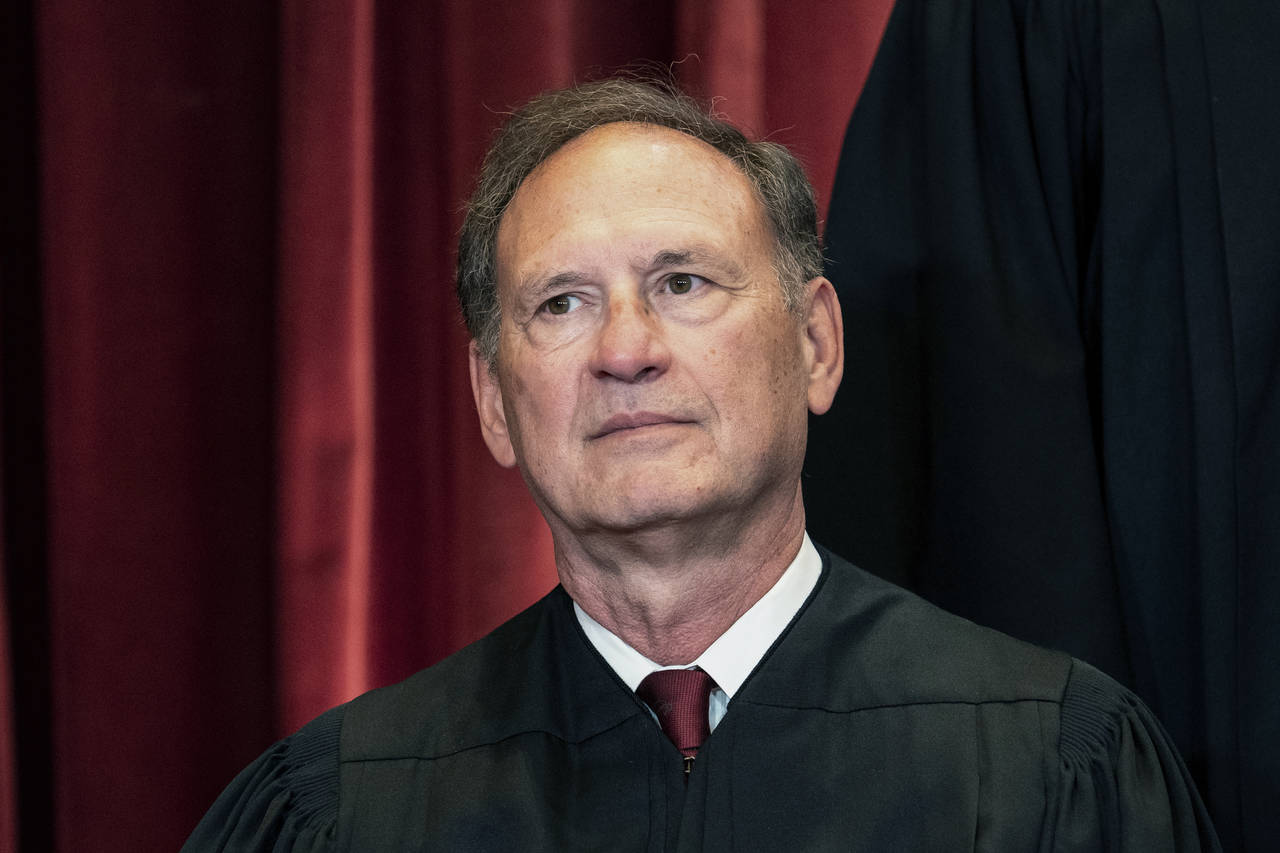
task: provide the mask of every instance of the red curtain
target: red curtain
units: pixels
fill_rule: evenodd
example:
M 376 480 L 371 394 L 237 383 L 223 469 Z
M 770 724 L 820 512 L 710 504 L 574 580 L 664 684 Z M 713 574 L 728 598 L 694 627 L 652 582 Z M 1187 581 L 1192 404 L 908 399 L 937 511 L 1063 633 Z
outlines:
M 739 122 L 792 147 L 809 167 L 825 208 L 843 131 L 889 12 L 890 0 L 728 0 L 487 2 L 323 0 L 189 2 L 46 0 L 33 9 L 31 127 L 38 173 L 29 209 L 37 211 L 28 299 L 5 311 L 6 335 L 32 344 L 35 371 L 5 373 L 6 561 L 11 692 L 0 692 L 1 846 L 102 851 L 176 848 L 228 779 L 271 742 L 327 707 L 434 662 L 532 602 L 555 582 L 546 530 L 516 474 L 496 467 L 479 438 L 465 367 L 466 338 L 452 294 L 453 245 L 472 176 L 502 113 L 534 93 L 641 60 L 675 64 L 677 78 Z

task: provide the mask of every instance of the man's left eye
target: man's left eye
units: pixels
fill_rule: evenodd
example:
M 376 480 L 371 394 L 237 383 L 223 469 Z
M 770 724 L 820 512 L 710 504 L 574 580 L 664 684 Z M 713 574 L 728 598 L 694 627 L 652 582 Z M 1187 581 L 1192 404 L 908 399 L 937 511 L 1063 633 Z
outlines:
M 667 277 L 666 282 L 667 289 L 674 294 L 680 295 L 689 293 L 705 283 L 705 279 L 692 274 L 676 273 Z

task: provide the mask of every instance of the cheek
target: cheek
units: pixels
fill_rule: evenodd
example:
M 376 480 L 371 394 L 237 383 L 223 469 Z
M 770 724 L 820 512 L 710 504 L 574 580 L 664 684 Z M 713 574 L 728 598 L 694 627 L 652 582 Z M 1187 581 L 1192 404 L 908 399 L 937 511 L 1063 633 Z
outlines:
M 773 421 L 774 428 L 788 433 L 797 430 L 807 430 L 808 406 L 808 387 L 802 349 L 799 340 L 784 327 L 774 326 L 761 330 L 759 375 L 764 378 L 761 384 L 762 397 L 756 398 L 761 424 L 766 420 Z
M 783 319 L 771 326 L 769 350 L 772 354 L 771 361 L 775 377 L 782 383 L 793 383 L 800 381 L 803 386 L 808 384 L 803 379 L 807 373 L 805 366 L 804 347 L 800 331 L 791 315 L 787 314 Z
M 701 371 L 699 381 L 703 391 L 715 405 L 723 422 L 736 428 L 758 431 L 777 417 L 780 400 L 788 394 L 794 369 L 787 363 L 777 331 L 764 324 L 755 324 L 704 343 L 699 362 Z
M 554 446 L 562 443 L 571 430 L 575 409 L 574 402 L 576 397 L 571 382 L 558 380 L 554 371 L 539 371 L 533 375 L 511 371 L 506 375 L 503 387 L 503 396 L 510 429 L 523 450 L 531 451 L 540 446 Z
M 527 384 L 521 376 L 509 370 L 506 374 L 508 378 L 507 387 L 504 388 L 504 394 L 514 399 L 522 399 L 527 396 L 528 388 Z
M 742 367 L 744 382 L 749 372 L 750 378 L 769 384 L 772 394 L 785 393 L 784 385 L 800 372 L 801 352 L 798 336 L 794 332 L 794 326 L 784 318 L 771 313 L 738 334 L 725 350 L 738 353 L 736 360 Z

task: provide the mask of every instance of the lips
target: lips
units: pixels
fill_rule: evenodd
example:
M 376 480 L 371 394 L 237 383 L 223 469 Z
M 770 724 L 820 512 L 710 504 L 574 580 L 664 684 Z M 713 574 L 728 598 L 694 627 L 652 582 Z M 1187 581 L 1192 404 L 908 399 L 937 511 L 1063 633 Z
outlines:
M 590 438 L 595 439 L 602 438 L 617 433 L 653 426 L 672 424 L 686 424 L 692 421 L 676 416 L 649 412 L 635 412 L 633 413 L 621 413 L 608 418 Z

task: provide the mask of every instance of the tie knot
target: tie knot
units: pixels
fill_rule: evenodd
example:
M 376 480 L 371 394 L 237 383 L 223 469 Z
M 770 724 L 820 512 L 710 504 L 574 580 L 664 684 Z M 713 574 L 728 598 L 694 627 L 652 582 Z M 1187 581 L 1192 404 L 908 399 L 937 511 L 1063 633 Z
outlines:
M 706 671 L 695 669 L 662 670 L 651 673 L 640 683 L 636 693 L 654 712 L 664 733 L 686 757 L 693 756 L 709 735 L 709 698 L 716 685 Z

